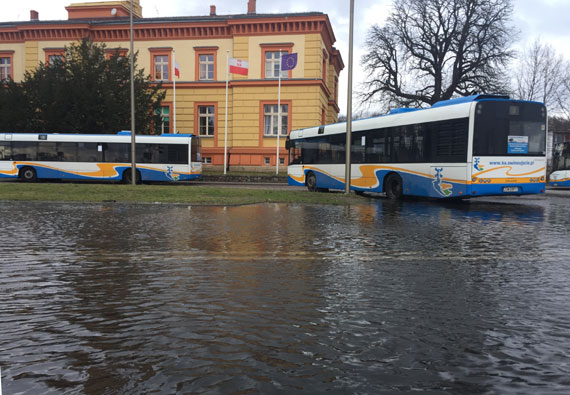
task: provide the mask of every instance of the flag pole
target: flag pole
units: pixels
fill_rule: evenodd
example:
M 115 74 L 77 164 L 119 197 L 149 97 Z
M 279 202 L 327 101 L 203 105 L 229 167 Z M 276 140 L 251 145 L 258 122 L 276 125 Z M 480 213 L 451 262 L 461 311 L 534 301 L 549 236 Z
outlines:
M 176 65 L 175 52 L 174 50 L 172 51 L 173 57 L 173 64 L 172 62 L 173 68 L 172 76 L 173 82 L 173 133 L 175 134 L 177 133 L 176 120 Z
M 225 108 L 225 125 L 224 148 L 224 170 L 223 174 L 225 175 L 226 174 L 227 164 L 227 136 L 228 132 L 227 128 L 228 120 L 228 92 L 229 70 L 229 50 L 226 50 L 226 85 Z
M 276 175 L 278 175 L 279 169 L 279 154 L 280 136 L 282 124 L 281 113 L 280 95 L 281 89 L 281 79 L 282 57 L 282 52 L 280 49 L 279 56 L 279 67 L 278 90 L 278 124 L 277 137 L 276 160 Z
M 130 0 L 130 35 L 130 51 L 129 55 L 130 61 L 130 84 L 131 118 L 131 184 L 136 186 L 136 145 L 135 122 L 135 100 L 134 77 L 134 48 L 133 25 L 133 0 Z

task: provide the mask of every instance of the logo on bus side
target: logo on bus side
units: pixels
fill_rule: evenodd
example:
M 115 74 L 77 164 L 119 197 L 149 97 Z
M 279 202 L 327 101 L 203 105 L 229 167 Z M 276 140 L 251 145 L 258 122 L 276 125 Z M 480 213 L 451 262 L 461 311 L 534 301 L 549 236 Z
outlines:
M 444 197 L 447 197 L 451 195 L 453 186 L 452 184 L 444 183 L 443 182 L 443 178 L 442 171 L 443 173 L 443 168 L 435 168 L 435 178 L 433 182 L 432 183 L 433 187 L 438 194 Z
M 475 169 L 479 171 L 483 171 L 484 170 L 484 166 L 480 165 L 480 158 L 476 157 L 475 159 L 474 157 L 474 165 L 473 165 Z
M 180 177 L 179 174 L 174 173 L 173 171 L 173 167 L 171 166 L 167 166 L 167 169 L 166 176 L 169 180 L 174 181 L 178 181 Z

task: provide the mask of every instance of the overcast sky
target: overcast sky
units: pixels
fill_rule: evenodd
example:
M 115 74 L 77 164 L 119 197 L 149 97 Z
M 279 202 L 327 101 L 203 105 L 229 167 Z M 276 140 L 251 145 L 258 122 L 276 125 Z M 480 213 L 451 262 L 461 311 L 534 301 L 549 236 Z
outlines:
M 570 0 L 512 0 L 515 8 L 513 22 L 520 32 L 517 48 L 522 48 L 536 38 L 553 45 L 556 50 L 570 60 Z M 277 2 L 273 0 L 257 0 L 257 13 L 279 13 L 317 11 L 328 14 L 336 37 L 335 47 L 340 50 L 346 67 L 341 74 L 339 92 L 339 104 L 342 114 L 346 114 L 349 28 L 349 0 L 298 0 Z M 247 13 L 247 0 L 214 0 L 198 2 L 183 0 L 140 0 L 144 17 L 196 16 L 209 14 L 210 5 L 215 5 L 218 15 Z M 353 87 L 356 91 L 365 77 L 360 66 L 360 59 L 364 53 L 363 44 L 368 30 L 372 24 L 382 25 L 390 11 L 391 0 L 355 0 L 354 59 Z M 72 3 L 79 3 L 83 0 L 3 0 L 0 21 L 28 21 L 30 9 L 38 11 L 40 20 L 55 20 L 68 19 L 65 7 Z M 353 111 L 358 110 L 356 99 L 353 99 Z

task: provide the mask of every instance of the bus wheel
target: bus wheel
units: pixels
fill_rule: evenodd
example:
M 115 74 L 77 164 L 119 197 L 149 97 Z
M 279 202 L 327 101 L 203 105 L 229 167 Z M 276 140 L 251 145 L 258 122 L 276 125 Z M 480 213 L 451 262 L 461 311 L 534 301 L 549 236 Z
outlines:
M 388 175 L 388 176 L 385 182 L 385 189 L 386 195 L 389 199 L 394 200 L 401 199 L 403 195 L 403 191 L 402 180 L 400 176 L 396 173 L 392 173 Z
M 318 190 L 317 186 L 316 177 L 314 173 L 312 172 L 308 172 L 306 178 L 306 183 L 307 189 L 311 192 L 317 192 Z
M 22 167 L 19 172 L 19 178 L 24 181 L 27 182 L 35 182 L 37 179 L 37 175 L 36 171 L 33 167 L 28 166 Z
M 123 175 L 122 180 L 124 184 L 131 184 L 132 182 L 131 173 L 131 169 L 128 169 L 124 171 Z M 137 169 L 136 172 L 136 178 L 135 182 L 136 184 L 140 184 L 141 182 L 141 175 L 139 171 Z

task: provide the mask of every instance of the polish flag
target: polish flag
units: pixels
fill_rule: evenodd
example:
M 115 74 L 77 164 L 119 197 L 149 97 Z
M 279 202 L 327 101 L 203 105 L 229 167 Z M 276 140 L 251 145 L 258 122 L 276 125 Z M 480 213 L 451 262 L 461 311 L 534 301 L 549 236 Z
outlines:
M 177 61 L 175 61 L 174 64 L 174 71 L 175 77 L 176 75 L 179 79 L 180 77 L 180 67 Z
M 234 74 L 238 74 L 246 76 L 248 75 L 248 62 L 243 60 L 232 58 L 231 57 L 229 64 L 229 72 Z

